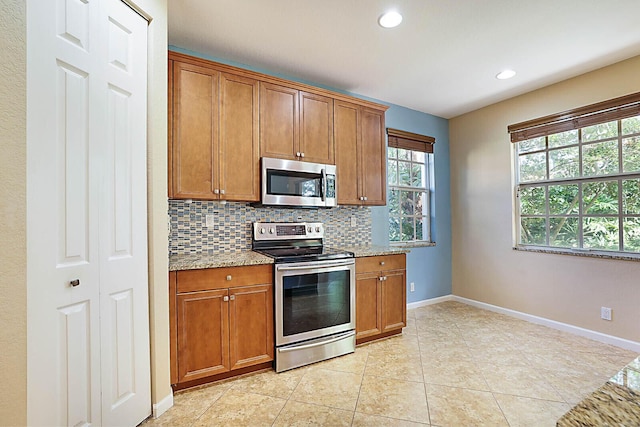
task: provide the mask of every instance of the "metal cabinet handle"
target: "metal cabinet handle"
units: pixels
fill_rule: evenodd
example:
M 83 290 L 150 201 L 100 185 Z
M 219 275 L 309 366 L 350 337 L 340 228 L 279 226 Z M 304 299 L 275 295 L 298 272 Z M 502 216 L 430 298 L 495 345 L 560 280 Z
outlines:
M 363 200 L 366 201 L 368 200 L 366 196 L 364 196 Z
M 386 262 L 382 261 L 380 263 L 381 266 L 385 265 L 385 263 Z
M 220 190 L 220 194 L 224 194 L 223 195 L 225 194 L 225 190 Z
M 227 275 L 226 278 L 227 282 L 228 281 L 232 280 L 232 275 Z
M 80 280 L 78 279 L 74 279 L 76 280 L 72 280 L 69 282 L 70 286 L 75 287 L 79 286 L 80 284 Z
M 230 298 L 231 301 L 235 300 L 235 295 L 231 295 Z
M 219 189 L 214 189 L 213 193 L 214 191 L 214 194 L 219 194 Z
M 300 155 L 301 158 L 304 158 L 305 157 L 305 153 L 303 152 L 301 152 Z
M 300 157 L 301 155 L 301 153 L 300 152 L 296 152 L 296 157 Z
M 226 296 L 223 297 L 223 301 L 225 302 L 229 301 L 229 296 L 224 295 Z

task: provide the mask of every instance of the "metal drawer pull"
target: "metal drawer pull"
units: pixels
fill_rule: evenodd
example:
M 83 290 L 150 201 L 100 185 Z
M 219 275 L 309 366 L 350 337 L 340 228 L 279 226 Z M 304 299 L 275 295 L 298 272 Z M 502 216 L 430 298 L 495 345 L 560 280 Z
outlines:
M 281 348 L 276 350 L 282 353 L 293 351 L 310 348 L 321 346 L 327 344 L 341 340 L 355 335 L 355 331 L 350 331 L 342 335 L 326 340 L 319 342 L 304 345 L 289 347 Z
M 227 282 L 228 281 L 232 280 L 232 275 L 227 275 L 226 278 Z
M 386 262 L 382 261 L 381 260 L 380 265 L 385 265 L 385 263 Z
M 69 282 L 70 286 L 75 287 L 79 286 L 80 284 L 80 280 L 78 279 L 74 279 L 76 280 L 72 280 Z

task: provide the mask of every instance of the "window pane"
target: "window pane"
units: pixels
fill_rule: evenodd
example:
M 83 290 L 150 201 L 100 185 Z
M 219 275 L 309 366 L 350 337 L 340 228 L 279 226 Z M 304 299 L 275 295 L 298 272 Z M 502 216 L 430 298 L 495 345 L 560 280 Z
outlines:
M 415 211 L 417 215 L 428 215 L 428 210 L 427 212 L 428 204 L 423 202 L 426 200 L 426 192 L 416 192 L 415 194 L 414 192 L 415 204 Z
M 394 242 L 400 241 L 400 225 L 399 220 L 398 218 L 390 217 L 389 220 L 389 237 L 390 241 Z
M 526 182 L 544 180 L 546 177 L 546 153 L 537 153 L 533 154 L 519 156 L 519 160 L 520 182 Z
M 415 221 L 416 223 L 416 240 L 424 240 L 424 237 L 429 235 L 428 234 L 425 229 L 427 222 L 426 218 L 422 217 L 417 217 Z
M 640 252 L 640 218 L 625 218 L 623 223 L 624 239 L 624 250 L 632 252 Z
M 423 152 L 417 151 L 413 151 L 412 154 L 412 159 L 414 162 L 425 163 L 425 153 Z
M 521 234 L 520 238 L 522 244 L 546 245 L 546 218 L 521 218 Z
M 548 139 L 550 148 L 573 144 L 578 144 L 578 130 L 577 129 L 555 134 L 549 135 Z
M 565 247 L 569 248 L 578 247 L 579 221 L 579 217 L 550 217 L 550 235 L 549 240 L 551 246 L 560 247 Z
M 579 193 L 577 184 L 571 184 L 567 185 L 555 185 L 549 186 L 549 209 L 551 215 L 562 215 L 577 214 L 579 211 Z
M 618 214 L 618 181 L 605 181 L 603 182 L 593 182 L 583 184 L 583 214 Z
M 391 216 L 399 217 L 399 190 L 391 189 L 388 193 L 388 202 L 389 212 Z
M 388 147 L 388 157 L 391 158 L 397 158 L 397 148 L 393 147 Z
M 550 179 L 556 179 L 578 177 L 579 175 L 579 148 L 577 146 L 569 148 L 549 151 L 549 169 Z
M 594 217 L 585 217 L 583 220 L 583 247 L 588 248 L 610 250 L 619 250 L 618 218 Z
M 391 185 L 397 185 L 398 169 L 398 162 L 394 160 L 389 160 L 388 163 L 388 184 Z
M 410 158 L 410 150 L 402 149 L 403 148 L 398 148 L 398 158 L 404 160 L 409 160 Z
M 414 206 L 414 202 L 413 195 L 415 194 L 411 191 L 400 191 L 400 200 L 401 214 L 404 216 L 413 215 L 415 210 Z
M 634 179 L 630 180 L 623 180 L 623 212 L 626 214 L 640 214 L 640 179 Z
M 412 169 L 411 173 L 412 179 L 411 185 L 415 187 L 424 187 L 425 185 L 423 181 L 424 171 L 424 165 L 422 164 L 418 164 L 414 163 L 413 165 L 412 163 Z
M 582 128 L 582 142 L 590 141 L 594 141 L 618 136 L 618 129 L 617 120 L 606 123 L 604 123 Z
M 625 172 L 640 172 L 640 135 L 635 137 L 623 139 L 622 144 L 623 170 Z
M 519 153 L 523 153 L 527 152 L 540 150 L 545 148 L 545 137 L 541 137 L 532 139 L 522 141 L 518 143 L 518 149 Z
M 403 218 L 402 219 L 402 227 L 401 240 L 404 241 L 410 241 L 415 240 L 414 237 L 414 218 L 412 217 L 405 218 L 407 217 Z
M 619 172 L 618 161 L 618 141 L 613 141 L 591 144 L 583 146 L 583 176 L 590 176 L 605 175 Z
M 519 194 L 521 214 L 526 215 L 542 215 L 546 214 L 545 191 L 545 187 L 528 187 L 522 189 Z
M 634 133 L 640 133 L 640 115 L 635 117 L 627 118 L 622 120 L 622 135 L 626 135 Z
M 398 161 L 398 184 L 402 186 L 410 186 L 411 184 L 410 165 L 412 165 L 408 162 Z

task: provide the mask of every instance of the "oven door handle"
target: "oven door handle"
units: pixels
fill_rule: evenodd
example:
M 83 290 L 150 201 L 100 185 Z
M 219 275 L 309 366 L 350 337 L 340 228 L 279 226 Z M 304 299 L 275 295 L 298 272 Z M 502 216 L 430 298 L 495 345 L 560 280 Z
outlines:
M 288 267 L 279 265 L 276 267 L 278 271 L 307 270 L 311 270 L 323 268 L 328 268 L 346 266 L 355 264 L 353 260 L 348 261 L 338 262 L 328 264 L 322 264 L 298 266 L 290 266 Z
M 355 331 L 347 331 L 349 332 L 334 337 L 330 339 L 303 345 L 280 348 L 276 349 L 282 353 L 304 349 L 306 349 L 321 346 L 330 343 L 345 339 L 355 335 Z

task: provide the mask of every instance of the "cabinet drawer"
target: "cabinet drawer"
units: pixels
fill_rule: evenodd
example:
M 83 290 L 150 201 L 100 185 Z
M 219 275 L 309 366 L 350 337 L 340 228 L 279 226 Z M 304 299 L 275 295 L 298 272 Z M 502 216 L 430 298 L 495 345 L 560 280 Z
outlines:
M 260 265 L 236 267 L 226 267 L 206 269 L 177 271 L 177 293 L 228 288 L 259 284 L 271 284 L 273 281 L 272 265 L 267 264 L 265 265 Z
M 395 254 L 393 255 L 376 256 L 356 258 L 356 273 L 374 272 L 379 271 L 402 269 L 406 268 L 405 254 Z

